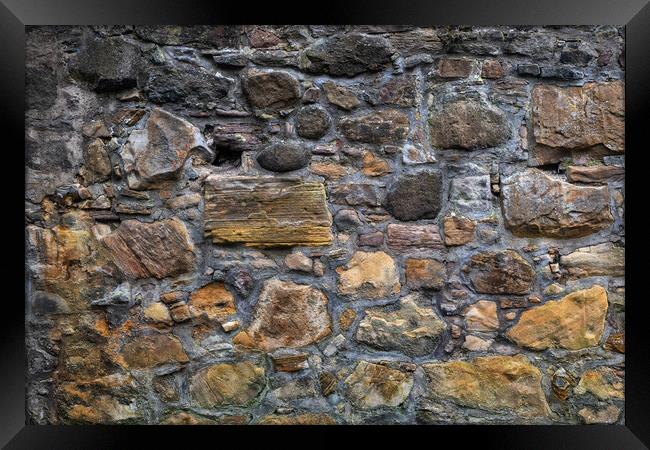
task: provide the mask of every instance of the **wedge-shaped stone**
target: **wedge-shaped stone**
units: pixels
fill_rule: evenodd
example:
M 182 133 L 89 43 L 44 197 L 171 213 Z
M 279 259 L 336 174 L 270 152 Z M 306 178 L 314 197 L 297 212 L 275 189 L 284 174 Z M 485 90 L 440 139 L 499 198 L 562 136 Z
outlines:
M 614 220 L 610 210 L 610 196 L 607 186 L 597 187 L 578 186 L 555 179 L 536 169 L 530 169 L 524 172 L 520 172 L 504 181 L 502 188 L 503 210 L 506 225 L 516 236 L 529 237 L 575 238 L 586 236 L 609 226 Z
M 372 409 L 384 406 L 395 407 L 403 403 L 408 396 L 413 386 L 413 377 L 407 373 L 381 365 L 364 361 L 360 361 L 354 371 L 345 381 L 347 395 L 354 405 L 362 409 Z
M 221 177 L 212 175 L 207 178 L 205 184 L 205 205 L 204 220 L 206 237 L 212 238 L 215 244 L 232 244 L 241 243 L 253 247 L 321 246 L 330 244 L 332 239 L 331 231 L 332 217 L 327 207 L 325 188 L 321 182 L 306 182 L 296 178 Z
M 570 157 L 573 151 L 579 150 L 588 151 L 597 151 L 601 153 L 620 153 L 624 151 L 624 85 L 622 81 L 599 83 L 587 83 L 583 86 L 560 87 L 548 84 L 537 84 L 532 91 L 532 118 L 535 143 L 534 150 L 531 154 L 531 164 L 539 165 L 558 162 L 564 157 Z
M 366 311 L 366 315 L 359 325 L 356 336 L 356 340 L 381 350 L 390 351 L 396 350 L 411 356 L 422 356 L 434 351 L 441 335 L 446 328 L 445 324 L 435 312 L 430 301 L 428 307 L 423 296 L 416 294 L 410 294 L 399 301 L 399 309 L 392 311 L 388 311 L 384 308 L 372 308 Z
M 452 401 L 463 406 L 491 411 L 500 411 L 511 412 L 524 417 L 546 417 L 550 412 L 541 384 L 542 375 L 538 368 L 532 365 L 524 355 L 498 356 L 478 357 L 471 361 L 455 361 L 425 364 L 422 366 L 429 379 L 429 393 L 434 398 Z
M 253 314 L 253 321 L 247 329 L 233 338 L 233 343 L 247 347 L 270 351 L 285 347 L 301 347 L 315 343 L 331 333 L 331 318 L 327 308 L 328 298 L 320 291 L 307 285 L 303 285 L 277 279 L 271 279 L 264 284 Z
M 257 366 L 250 362 L 246 361 L 233 364 L 222 363 L 207 367 L 197 372 L 190 381 L 190 394 L 193 404 L 205 408 L 228 405 L 239 406 L 244 406 L 251 402 L 263 389 L 266 383 L 265 372 L 264 368 Z
M 557 301 L 549 301 L 543 305 L 523 312 L 518 322 L 507 333 L 507 337 L 519 345 L 536 350 L 559 347 L 574 350 L 598 345 L 604 330 L 608 306 L 607 295 L 605 289 L 596 285 L 588 289 L 576 291 Z

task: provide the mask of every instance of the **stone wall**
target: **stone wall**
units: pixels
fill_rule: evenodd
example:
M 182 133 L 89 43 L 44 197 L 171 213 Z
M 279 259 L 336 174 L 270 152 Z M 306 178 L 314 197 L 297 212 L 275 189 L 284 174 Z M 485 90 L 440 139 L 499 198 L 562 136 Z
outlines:
M 213 26 L 177 27 L 110 27 L 30 27 L 27 34 L 26 165 L 26 271 L 27 406 L 29 423 L 270 424 L 455 423 L 530 424 L 624 423 L 624 36 L 621 27 Z

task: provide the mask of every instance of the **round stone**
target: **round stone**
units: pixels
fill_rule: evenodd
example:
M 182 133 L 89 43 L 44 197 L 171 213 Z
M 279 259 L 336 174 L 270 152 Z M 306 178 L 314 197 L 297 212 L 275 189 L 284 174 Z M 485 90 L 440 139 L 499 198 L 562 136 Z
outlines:
M 297 114 L 295 121 L 296 130 L 299 136 L 310 139 L 317 139 L 325 135 L 330 127 L 331 123 L 331 120 L 327 112 L 321 107 L 317 105 L 313 105 L 311 106 L 303 107 Z
M 311 156 L 307 150 L 301 147 L 291 144 L 280 143 L 271 145 L 258 154 L 257 161 L 261 167 L 267 170 L 277 172 L 286 172 L 296 170 L 305 167 L 309 163 Z

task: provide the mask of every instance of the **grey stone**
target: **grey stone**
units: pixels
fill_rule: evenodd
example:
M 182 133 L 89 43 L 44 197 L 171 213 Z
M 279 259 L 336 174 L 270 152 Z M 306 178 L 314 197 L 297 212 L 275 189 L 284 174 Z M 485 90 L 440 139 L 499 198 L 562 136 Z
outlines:
M 311 153 L 303 147 L 297 145 L 284 143 L 276 143 L 266 148 L 258 154 L 257 161 L 264 169 L 276 172 L 286 172 L 300 169 L 308 165 L 311 157 Z
M 426 218 L 435 218 L 439 212 L 441 207 L 442 179 L 441 174 L 436 171 L 423 171 L 412 174 L 403 175 L 390 187 L 385 202 L 385 207 L 396 219 L 408 221 Z

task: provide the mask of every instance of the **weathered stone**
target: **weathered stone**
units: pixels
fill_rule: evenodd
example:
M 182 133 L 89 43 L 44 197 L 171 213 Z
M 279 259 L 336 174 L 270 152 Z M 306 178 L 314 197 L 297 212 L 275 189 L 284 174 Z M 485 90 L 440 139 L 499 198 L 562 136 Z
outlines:
M 409 76 L 392 79 L 384 83 L 378 88 L 376 92 L 372 93 L 369 101 L 374 105 L 392 105 L 406 107 L 414 107 L 416 100 L 416 81 L 415 77 Z
M 330 163 L 312 162 L 310 165 L 310 171 L 315 174 L 333 180 L 337 180 L 350 174 L 351 171 L 349 167 L 344 165 L 334 163 Z
M 604 346 L 605 349 L 611 351 L 616 351 L 620 353 L 625 353 L 625 333 L 612 333 L 608 338 Z
M 214 420 L 210 419 L 188 412 L 183 411 L 167 416 L 161 423 L 161 425 L 215 425 L 219 423 Z
M 492 79 L 496 79 L 500 78 L 504 76 L 504 69 L 503 65 L 500 61 L 496 60 L 485 60 L 482 65 L 481 74 L 481 78 Z
M 506 114 L 495 106 L 483 100 L 473 99 L 456 99 L 442 102 L 436 102 L 430 107 L 429 121 L 430 137 L 432 146 L 443 149 L 451 149 L 458 148 L 468 150 L 491 147 L 495 147 L 506 142 L 511 137 L 511 130 Z
M 542 375 L 538 369 L 530 363 L 524 355 L 498 356 L 478 357 L 471 361 L 457 361 L 423 364 L 423 368 L 429 379 L 429 392 L 433 398 L 450 400 L 463 406 L 491 411 L 500 411 L 511 412 L 524 417 L 542 417 L 551 414 L 541 384 Z
M 195 249 L 184 223 L 177 218 L 173 218 L 151 223 L 145 223 L 135 220 L 128 220 L 121 222 L 119 227 L 114 231 L 101 237 L 101 241 L 113 261 L 128 278 L 143 278 L 154 277 L 160 279 L 188 272 L 195 268 L 196 260 Z
M 609 192 L 607 186 L 599 187 L 583 187 L 557 180 L 534 168 L 514 175 L 502 182 L 503 211 L 506 225 L 516 236 L 539 236 L 559 238 L 574 238 L 588 235 L 607 227 L 614 221 L 610 209 Z
M 476 215 L 487 212 L 491 209 L 491 204 L 492 194 L 490 184 L 490 175 L 484 175 L 452 178 L 450 187 L 449 200 L 453 207 L 459 211 L 469 214 Z
M 624 399 L 624 383 L 622 378 L 617 374 L 615 370 L 610 367 L 600 367 L 592 370 L 588 370 L 583 373 L 579 383 L 574 390 L 575 394 L 582 395 L 588 393 L 593 395 L 600 400 Z
M 484 352 L 488 351 L 493 342 L 492 340 L 486 340 L 473 335 L 466 335 L 462 347 L 463 349 L 470 352 L 479 351 Z
M 532 91 L 532 119 L 535 142 L 534 151 L 531 155 L 531 162 L 538 165 L 555 163 L 577 150 L 611 153 L 622 153 L 624 149 L 624 86 L 622 81 L 614 81 L 599 83 L 587 83 L 583 86 L 560 87 L 549 84 L 537 84 Z
M 347 331 L 352 325 L 357 316 L 357 312 L 351 308 L 347 308 L 343 310 L 339 318 L 339 326 L 342 331 Z
M 275 370 L 283 372 L 294 372 L 299 371 L 305 369 L 309 367 L 307 361 L 308 354 L 301 354 L 275 355 L 272 357 Z
M 541 74 L 541 70 L 539 64 L 517 64 L 517 73 L 521 76 L 531 76 L 536 77 Z
M 258 423 L 261 425 L 335 425 L 336 421 L 329 415 L 322 413 L 304 413 L 306 414 L 290 415 L 271 415 L 263 417 Z
M 496 303 L 491 301 L 481 300 L 467 308 L 464 314 L 465 317 L 466 329 L 472 332 L 490 332 L 498 330 L 499 326 L 499 320 L 497 314 L 497 307 Z
M 346 33 L 317 41 L 306 49 L 303 54 L 303 69 L 310 73 L 321 73 L 336 76 L 346 76 L 350 77 L 368 71 L 378 71 L 383 69 L 391 60 L 392 51 L 388 43 L 384 38 L 377 36 L 369 36 L 356 33 Z
M 338 293 L 353 299 L 378 299 L 398 293 L 401 287 L 397 267 L 393 259 L 382 251 L 371 253 L 357 251 L 344 267 L 337 267 L 336 271 L 339 276 L 338 285 Z
M 332 238 L 331 233 L 332 217 L 327 207 L 325 190 L 323 184 L 318 182 L 304 182 L 292 179 L 241 177 L 221 177 L 212 175 L 205 180 L 205 201 L 204 222 L 206 236 L 211 237 L 215 244 L 232 243 L 243 243 L 248 246 L 259 247 L 314 246 L 330 244 Z
M 213 147 L 217 152 L 217 161 L 219 158 L 219 154 L 224 153 L 240 152 L 250 150 L 258 150 L 267 142 L 268 136 L 264 133 L 264 129 L 263 125 L 252 122 L 234 122 L 215 125 L 210 134 L 213 142 Z
M 471 75 L 472 71 L 476 69 L 477 65 L 476 61 L 474 60 L 462 58 L 444 58 L 437 61 L 435 74 L 439 77 L 444 78 L 466 78 Z
M 443 220 L 444 234 L 445 244 L 448 246 L 458 246 L 466 244 L 474 240 L 474 234 L 476 227 L 476 223 L 468 218 L 457 216 L 446 216 Z
M 430 28 L 423 28 L 410 31 L 398 33 L 391 33 L 389 39 L 392 45 L 398 50 L 401 55 L 406 57 L 421 54 L 436 54 L 444 50 L 444 44 L 437 30 Z
M 330 117 L 324 109 L 317 105 L 311 105 L 300 109 L 296 115 L 295 124 L 297 134 L 302 137 L 310 139 L 318 139 L 325 135 L 330 127 L 331 123 Z
M 625 171 L 624 167 L 608 166 L 569 166 L 566 172 L 568 181 L 571 182 L 594 184 L 605 184 L 610 181 L 621 181 L 624 179 Z
M 426 218 L 435 218 L 441 209 L 442 177 L 438 171 L 422 171 L 413 174 L 403 175 L 390 187 L 385 202 L 386 209 L 395 217 L 400 220 L 416 220 Z
M 285 172 L 297 170 L 307 166 L 309 163 L 311 156 L 310 152 L 303 147 L 297 145 L 285 143 L 276 143 L 266 148 L 258 154 L 257 161 L 264 169 L 276 172 Z
M 402 160 L 404 164 L 412 165 L 421 164 L 425 164 L 434 163 L 437 161 L 434 153 L 432 149 L 427 146 L 427 147 L 411 145 L 407 144 L 404 148 L 402 152 Z
M 386 406 L 393 407 L 401 405 L 407 398 L 413 386 L 413 380 L 412 376 L 399 370 L 393 369 L 386 366 L 365 361 L 360 361 L 352 374 L 345 379 L 345 383 L 347 395 L 355 406 L 362 409 L 372 409 Z
M 264 368 L 257 366 L 250 362 L 246 361 L 233 364 L 223 363 L 209 366 L 199 371 L 190 379 L 190 394 L 193 404 L 205 408 L 210 408 L 229 405 L 238 406 L 245 406 L 254 400 L 262 391 L 266 383 Z
M 255 285 L 255 281 L 252 276 L 248 271 L 241 269 L 236 268 L 232 270 L 229 270 L 226 276 L 226 282 L 236 293 L 245 298 L 249 296 Z
M 102 139 L 93 139 L 88 145 L 85 150 L 84 157 L 84 164 L 79 172 L 86 185 L 106 181 L 110 176 L 112 168 L 109 156 Z
M 446 325 L 435 312 L 430 301 L 428 305 L 424 297 L 417 294 L 411 294 L 401 299 L 397 310 L 389 311 L 384 308 L 372 308 L 367 310 L 365 316 L 359 325 L 356 335 L 356 340 L 375 348 L 385 351 L 399 351 L 410 356 L 423 356 L 434 351 L 440 339 L 441 334 L 445 331 Z
M 154 367 L 159 365 L 173 363 L 187 363 L 189 359 L 180 342 L 176 337 L 164 334 L 156 334 L 149 336 L 140 336 L 132 338 L 122 349 L 121 354 L 128 367 L 138 369 Z
M 188 306 L 192 317 L 198 318 L 203 316 L 210 320 L 222 320 L 236 313 L 236 309 L 233 295 L 227 290 L 222 282 L 213 282 L 195 291 L 191 294 Z
M 363 154 L 362 159 L 363 166 L 361 172 L 365 175 L 369 177 L 376 177 L 384 175 L 391 172 L 391 168 L 389 164 L 385 159 L 379 158 L 375 156 L 373 152 L 369 151 L 365 151 Z
M 406 283 L 409 288 L 416 289 L 425 288 L 438 290 L 442 288 L 446 279 L 446 272 L 445 265 L 438 261 L 431 259 L 416 259 L 410 258 L 406 260 Z
M 566 67 L 541 67 L 540 74 L 540 78 L 544 78 L 558 80 L 578 80 L 584 78 L 584 72 L 572 68 Z
M 608 305 L 606 290 L 596 285 L 591 288 L 573 292 L 558 301 L 549 301 L 541 306 L 524 311 L 521 315 L 519 320 L 507 333 L 507 337 L 519 345 L 536 350 L 542 350 L 556 347 L 574 350 L 598 345 L 603 332 Z
M 191 44 L 197 45 L 200 48 L 210 47 L 223 48 L 234 48 L 238 47 L 240 42 L 241 26 L 219 25 L 197 25 L 189 26 L 167 25 L 153 25 L 151 26 L 135 26 L 134 30 L 137 35 L 146 41 L 168 46 L 181 46 Z
M 600 410 L 596 410 L 586 407 L 578 411 L 578 415 L 582 418 L 585 424 L 613 424 L 617 422 L 621 412 L 620 408 L 614 405 L 609 405 L 605 408 Z
M 329 192 L 330 196 L 330 200 L 334 203 L 344 203 L 351 206 L 365 205 L 366 206 L 380 206 L 379 196 L 380 197 L 377 187 L 375 185 L 362 183 L 339 183 L 332 187 Z
M 155 108 L 151 111 L 144 129 L 132 131 L 127 141 L 120 152 L 128 184 L 131 189 L 143 189 L 156 186 L 158 182 L 176 179 L 179 175 L 188 156 L 195 150 L 207 151 L 208 146 L 199 130 L 186 120 L 175 116 L 161 109 Z
M 310 273 L 313 267 L 313 263 L 312 259 L 301 253 L 297 252 L 298 253 L 292 253 L 286 256 L 284 261 L 288 269 L 304 272 Z
M 323 90 L 325 91 L 325 95 L 328 101 L 338 107 L 345 110 L 351 110 L 360 105 L 360 101 L 352 91 L 345 87 L 329 81 L 325 81 L 322 85 Z
M 480 293 L 491 294 L 525 294 L 529 292 L 535 275 L 535 271 L 528 262 L 513 250 L 504 250 L 497 252 L 487 251 L 476 254 L 471 257 L 469 264 L 469 277 L 476 291 Z
M 244 92 L 252 106 L 256 108 L 272 110 L 279 110 L 291 107 L 296 104 L 300 97 L 300 86 L 297 80 L 289 73 L 280 71 L 265 71 L 253 69 L 245 73 L 242 80 L 242 86 Z
M 387 242 L 389 247 L 399 250 L 418 249 L 443 249 L 444 245 L 439 233 L 439 229 L 437 225 L 416 225 L 394 224 L 387 225 Z
M 358 235 L 358 246 L 365 246 L 378 247 L 383 245 L 384 239 L 384 234 L 380 231 L 375 231 L 371 232 Z
M 145 308 L 144 313 L 145 318 L 153 322 L 168 325 L 172 325 L 172 320 L 168 308 L 164 304 L 160 302 L 155 302 Z
M 409 120 L 407 115 L 401 111 L 390 109 L 381 110 L 349 117 L 343 117 L 339 122 L 339 129 L 343 135 L 352 141 L 373 144 L 392 144 L 402 142 L 407 136 L 409 129 Z
M 268 351 L 284 347 L 301 347 L 315 343 L 331 333 L 331 318 L 327 308 L 328 298 L 320 291 L 307 285 L 303 285 L 277 279 L 272 279 L 265 282 L 254 310 L 252 323 L 242 332 L 235 336 L 233 343 Z
M 579 248 L 568 254 L 560 257 L 560 265 L 566 272 L 570 278 L 578 278 L 594 276 L 625 276 L 625 248 L 608 242 L 588 247 Z
M 337 212 L 334 218 L 334 222 L 339 230 L 345 231 L 346 230 L 353 230 L 362 225 L 362 222 L 359 217 L 356 211 L 351 209 L 342 209 Z

